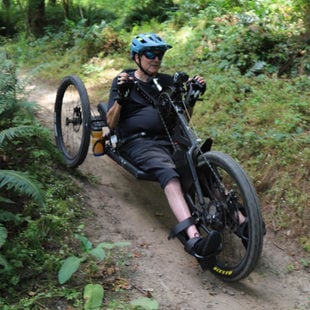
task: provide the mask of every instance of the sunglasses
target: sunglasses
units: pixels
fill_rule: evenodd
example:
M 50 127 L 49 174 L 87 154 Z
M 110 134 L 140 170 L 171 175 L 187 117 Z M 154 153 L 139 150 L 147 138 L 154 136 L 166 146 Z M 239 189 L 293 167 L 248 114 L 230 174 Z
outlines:
M 162 51 L 145 51 L 143 54 L 147 59 L 154 60 L 157 56 L 159 60 L 163 60 L 162 59 L 164 55 L 164 52 Z

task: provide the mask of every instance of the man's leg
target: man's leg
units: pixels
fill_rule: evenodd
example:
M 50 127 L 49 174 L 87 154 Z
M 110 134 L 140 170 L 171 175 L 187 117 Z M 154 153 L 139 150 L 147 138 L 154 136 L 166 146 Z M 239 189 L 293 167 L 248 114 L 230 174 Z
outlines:
M 204 257 L 214 254 L 219 248 L 221 244 L 221 237 L 219 233 L 215 231 L 210 232 L 205 238 L 201 237 L 195 225 L 192 225 L 185 229 L 189 238 L 185 245 L 185 250 L 193 255 L 198 255 Z M 178 178 L 171 178 L 168 182 L 164 189 L 164 191 L 171 209 L 173 212 L 179 223 L 191 217 L 191 214 L 187 204 L 183 196 L 181 186 Z
M 172 178 L 167 184 L 164 189 L 164 191 L 171 209 L 178 221 L 179 222 L 181 222 L 186 219 L 191 217 L 191 214 L 187 204 L 184 198 L 179 180 L 176 178 Z M 191 239 L 192 238 L 200 236 L 200 235 L 197 229 L 194 225 L 191 225 L 187 230 L 188 237 Z
M 169 181 L 164 189 L 165 194 L 168 200 L 169 205 L 178 221 L 180 222 L 190 217 L 191 217 L 190 211 L 184 198 L 179 180 L 176 178 L 174 178 Z M 187 232 L 190 239 L 194 237 L 199 236 L 199 233 L 194 225 L 193 225 L 188 228 Z M 239 224 L 242 224 L 245 220 L 245 218 L 241 212 L 238 213 Z

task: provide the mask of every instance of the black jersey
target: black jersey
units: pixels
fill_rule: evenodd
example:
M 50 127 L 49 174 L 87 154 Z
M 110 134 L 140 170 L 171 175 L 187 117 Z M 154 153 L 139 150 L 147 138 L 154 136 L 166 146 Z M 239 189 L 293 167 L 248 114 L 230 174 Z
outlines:
M 161 119 L 158 111 L 149 100 L 148 100 L 138 91 L 136 87 L 133 87 L 127 101 L 122 106 L 118 127 L 118 133 L 121 139 L 140 132 L 146 132 L 149 134 L 162 136 L 166 134 L 165 128 Z M 157 99 L 160 93 L 152 79 L 146 83 L 139 80 L 139 87 L 141 88 L 153 98 Z M 173 77 L 167 74 L 163 74 L 159 73 L 156 77 L 159 84 L 163 87 L 167 87 L 172 86 Z M 117 92 L 117 77 L 113 81 L 110 93 L 109 104 L 108 109 L 110 109 L 114 103 L 118 95 Z M 134 74 L 134 70 L 130 71 L 126 71 L 129 75 L 135 79 Z

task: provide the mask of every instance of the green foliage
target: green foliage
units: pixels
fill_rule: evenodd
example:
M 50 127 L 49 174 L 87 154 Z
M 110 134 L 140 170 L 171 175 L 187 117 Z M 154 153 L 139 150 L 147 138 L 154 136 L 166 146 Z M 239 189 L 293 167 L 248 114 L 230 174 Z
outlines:
M 310 238 L 306 236 L 302 236 L 304 237 L 301 237 L 300 241 L 302 246 L 305 250 L 306 252 L 310 254 Z M 306 263 L 303 265 L 307 265 L 307 268 L 310 263 L 309 260 L 307 264 Z
M 60 284 L 64 284 L 71 278 L 73 274 L 79 270 L 81 263 L 85 262 L 92 265 L 91 257 L 92 257 L 99 261 L 103 261 L 106 257 L 106 252 L 104 248 L 111 250 L 113 248 L 117 246 L 126 246 L 130 244 L 127 242 L 108 243 L 104 242 L 94 247 L 88 238 L 83 235 L 75 234 L 75 238 L 79 240 L 80 242 L 82 253 L 80 257 L 73 255 L 68 257 L 64 260 L 58 273 L 58 280 Z M 104 292 L 102 285 L 96 284 L 87 284 L 84 288 L 84 295 L 83 295 L 85 302 L 84 309 L 100 309 L 103 300 Z
M 78 269 L 82 260 L 82 258 L 79 258 L 75 256 L 69 256 L 64 262 L 61 267 L 58 274 L 58 280 L 60 284 L 62 284 L 66 282 L 71 278 L 72 274 L 76 272 Z
M 103 299 L 104 295 L 104 291 L 102 286 L 98 284 L 89 284 L 85 286 L 83 296 L 85 301 L 84 308 L 86 310 L 90 310 L 101 309 Z
M 302 74 L 309 74 L 309 44 L 300 38 L 303 31 L 303 26 L 300 22 L 300 13 L 292 11 L 292 2 L 277 1 L 280 6 L 274 5 L 274 1 L 202 1 L 198 2 L 182 1 L 183 5 L 173 17 L 178 19 L 173 21 L 179 25 L 178 33 L 174 33 L 175 39 L 181 47 L 177 51 L 183 62 L 194 62 L 196 66 L 203 66 L 207 72 L 215 65 L 222 70 L 238 69 L 242 74 L 255 75 L 262 73 L 268 74 L 289 75 L 296 76 Z M 178 23 L 180 19 L 184 23 Z
M 19 88 L 17 81 L 16 76 L 12 62 L 6 59 L 4 54 L 2 54 L 3 61 L 0 70 L 0 88 L 2 104 L 0 110 L 0 115 L 2 118 L 0 122 L 0 152 L 0 156 L 4 159 L 0 171 L 0 196 L 2 202 L 11 202 L 10 197 L 4 197 L 2 193 L 5 192 L 10 191 L 19 195 L 29 196 L 37 202 L 40 206 L 44 205 L 43 193 L 38 182 L 26 172 L 4 169 L 7 168 L 11 168 L 13 162 L 8 159 L 9 157 L 14 158 L 18 152 L 18 145 L 25 142 L 28 137 L 32 137 L 37 134 L 38 126 L 30 125 L 20 125 L 16 127 L 9 127 L 22 118 L 25 124 L 27 118 L 30 123 L 33 119 L 33 114 L 17 99 Z M 25 155 L 27 155 L 27 149 L 24 149 Z M 21 112 L 25 116 L 21 117 Z M 32 117 L 24 117 L 30 115 Z
M 0 214 L 0 220 L 9 232 L 11 237 L 3 244 L 2 253 L 6 260 L 8 265 L 6 270 L 0 270 L 1 277 L 3 281 L 0 286 L 0 291 L 5 290 L 12 294 L 16 289 L 22 289 L 32 277 L 39 278 L 41 273 L 55 273 L 57 267 L 60 259 L 50 251 L 57 244 L 61 245 L 66 239 L 63 235 L 70 236 L 69 231 L 68 222 L 74 218 L 73 210 L 77 209 L 78 203 L 71 199 L 61 201 L 59 195 L 53 194 L 53 199 L 50 198 L 50 192 L 47 193 L 46 205 L 44 209 L 35 204 L 22 205 L 7 209 L 12 211 L 6 211 L 2 205 L 3 210 Z M 58 181 L 59 186 L 63 188 L 64 184 Z M 20 212 L 19 217 L 12 212 Z M 73 185 L 67 184 L 66 187 L 69 188 Z
M 0 226 L 0 247 L 2 247 L 5 242 L 5 241 L 7 237 L 7 231 L 3 225 L 1 223 Z
M 26 104 L 21 100 L 17 99 L 22 88 L 17 81 L 13 63 L 2 55 L 3 61 L 0 70 L 0 81 L 1 98 L 2 104 L 0 110 L 1 121 L 0 122 L 0 154 L 2 161 L 0 172 L 0 196 L 2 202 L 19 201 L 25 196 L 31 197 L 41 208 L 44 204 L 43 191 L 38 181 L 29 172 L 36 169 L 35 163 L 41 166 L 42 160 L 50 156 L 47 151 L 56 149 L 50 140 L 50 134 L 34 119 L 35 106 L 31 104 Z M 27 163 L 33 163 L 32 168 L 28 171 L 18 171 L 15 169 L 22 170 L 27 166 Z M 45 150 L 38 151 L 44 145 Z
M 276 73 L 280 75 L 293 73 L 295 75 L 310 69 L 308 66 L 303 66 L 306 59 L 300 58 L 303 54 L 307 54 L 309 47 L 302 42 L 296 40 L 296 36 L 300 33 L 301 29 L 296 23 L 286 24 L 284 19 L 281 19 L 281 15 L 273 16 L 260 16 L 250 11 L 250 13 L 229 14 L 215 18 L 207 29 L 200 34 L 208 41 L 202 41 L 203 55 L 201 55 L 201 61 L 213 62 L 217 63 L 219 68 L 223 70 L 237 68 L 241 73 L 250 75 L 263 73 L 272 74 Z
M 147 310 L 155 310 L 159 309 L 159 305 L 157 301 L 157 300 L 152 299 L 144 297 L 142 297 L 136 300 L 132 301 L 131 300 L 131 305 L 135 307 L 138 307 Z
M 69 23 L 71 28 L 73 53 L 74 53 L 76 49 L 76 54 L 82 54 L 82 58 L 81 61 L 85 61 L 90 58 L 99 54 L 105 56 L 110 53 L 116 52 L 120 50 L 124 47 L 124 43 L 119 40 L 116 34 L 104 21 L 99 24 L 95 24 L 89 27 L 87 24 L 85 18 L 76 24 Z
M 123 7 L 125 3 L 125 12 L 127 13 L 122 12 L 122 17 L 123 23 L 122 21 L 121 27 L 127 30 L 131 30 L 134 24 L 142 24 L 150 21 L 154 18 L 159 23 L 167 21 L 169 16 L 169 11 L 176 9 L 174 5 L 172 0 L 165 0 L 161 1 L 151 0 L 130 0 L 125 2 L 121 2 Z
M 104 248 L 111 249 L 117 246 L 128 246 L 129 244 L 128 242 L 108 243 L 103 242 L 98 245 L 94 248 L 92 244 L 87 237 L 79 234 L 75 234 L 75 238 L 76 238 L 81 242 L 82 255 L 81 257 L 71 256 L 65 259 L 58 273 L 58 280 L 60 284 L 63 284 L 69 280 L 72 276 L 79 268 L 81 263 L 87 260 L 90 255 L 100 261 L 103 261 L 106 257 L 106 253 Z
M 34 67 L 33 74 L 39 74 L 49 79 L 62 78 L 64 68 L 71 73 L 80 73 L 83 63 L 92 58 L 104 57 L 108 55 L 123 51 L 127 45 L 121 38 L 119 38 L 117 32 L 103 21 L 98 24 L 88 25 L 87 19 L 82 19 L 76 22 L 71 20 L 65 20 L 65 28 L 63 32 L 57 33 L 48 33 L 39 39 L 30 42 L 26 44 L 22 43 L 17 49 L 8 47 L 9 52 L 15 54 L 18 59 L 22 62 L 27 58 L 27 66 Z M 42 55 L 45 55 L 44 60 L 42 59 Z
M 66 184 L 56 172 L 50 173 L 53 168 L 50 162 L 57 159 L 55 146 L 51 139 L 50 131 L 39 124 L 35 117 L 36 108 L 34 104 L 23 102 L 21 94 L 22 88 L 17 79 L 13 62 L 7 58 L 5 53 L 1 53 L 0 76 L 0 90 L 1 94 L 0 115 L 0 206 L 0 245 L 1 249 L 0 264 L 0 275 L 1 279 L 0 288 L 1 295 L 9 299 L 13 296 L 17 296 L 25 287 L 29 288 L 33 279 L 40 280 L 42 274 L 51 274 L 55 273 L 60 263 L 60 259 L 51 249 L 55 248 L 55 244 L 62 244 L 64 234 L 70 236 L 68 223 L 73 217 L 73 212 L 78 204 L 79 197 L 72 191 L 70 198 L 66 198 L 73 185 Z M 57 187 L 62 189 L 66 188 L 65 193 L 57 191 Z M 39 178 L 42 183 L 38 182 Z
M 5 129 L 0 132 L 0 149 L 2 145 L 3 147 L 4 142 L 7 141 L 11 142 L 16 138 L 21 138 L 25 136 L 25 134 L 33 134 L 36 132 L 37 128 L 35 126 L 23 125 L 25 126 L 12 127 Z
M 301 220 L 306 210 L 308 193 L 305 189 L 308 175 L 309 142 L 309 100 L 307 90 L 310 86 L 308 77 L 302 77 L 291 80 L 268 79 L 265 75 L 254 78 L 243 77 L 237 72 L 229 72 L 229 75 L 213 74 L 208 77 L 208 87 L 205 97 L 204 104 L 197 104 L 194 117 L 194 121 L 202 136 L 211 136 L 216 143 L 215 148 L 220 149 L 238 159 L 252 177 L 261 198 L 267 222 L 271 221 L 277 230 L 292 226 L 292 218 L 297 217 Z M 301 234 L 306 234 L 306 227 Z
M 24 16 L 24 12 L 21 10 L 19 6 L 14 5 L 10 5 L 6 7 L 3 4 L 0 10 L 0 37 L 3 36 L 8 36 L 10 37 L 15 35 L 18 31 L 25 30 Z
M 7 238 L 8 233 L 6 228 L 0 223 L 0 249 L 3 246 Z M 1 253 L 0 256 L 0 266 L 2 266 L 6 271 L 9 267 L 9 266 L 6 259 L 5 258 Z
M 273 0 L 263 1 L 228 1 L 224 0 L 210 1 L 203 0 L 194 2 L 185 0 L 176 1 L 172 2 L 168 0 L 155 4 L 153 0 L 145 1 L 124 1 L 116 0 L 113 5 L 108 1 L 96 2 L 91 4 L 87 1 L 73 2 L 71 10 L 72 18 L 63 20 L 61 32 L 46 31 L 46 35 L 40 39 L 31 42 L 31 50 L 28 44 L 12 51 L 20 59 L 30 59 L 32 67 L 37 66 L 38 73 L 53 77 L 60 76 L 63 69 L 72 73 L 82 73 L 84 67 L 95 69 L 93 65 L 94 59 L 109 57 L 115 53 L 128 56 L 128 46 L 132 36 L 138 32 L 149 31 L 161 32 L 172 44 L 178 44 L 178 49 L 169 51 L 166 62 L 171 67 L 176 66 L 175 59 L 187 66 L 198 66 L 206 71 L 215 66 L 224 70 L 228 70 L 236 68 L 243 74 L 256 75 L 261 73 L 294 76 L 302 74 L 309 74 L 310 67 L 309 62 L 310 57 L 309 44 L 299 38 L 304 29 L 300 19 L 301 13 L 295 9 L 292 1 Z M 91 14 L 99 14 L 104 11 L 107 15 L 112 14 L 114 18 L 92 18 Z M 58 10 L 56 15 L 64 10 L 59 5 L 47 7 L 52 10 Z M 165 17 L 161 19 L 161 9 Z M 44 55 L 44 60 L 42 60 L 40 55 Z M 100 68 L 95 68 L 97 73 Z
M 14 192 L 18 192 L 31 197 L 39 206 L 44 206 L 44 202 L 43 193 L 38 182 L 35 179 L 31 178 L 29 174 L 17 171 L 11 170 L 3 170 L 3 168 L 0 172 L 0 189 L 5 187 L 9 190 L 13 190 Z

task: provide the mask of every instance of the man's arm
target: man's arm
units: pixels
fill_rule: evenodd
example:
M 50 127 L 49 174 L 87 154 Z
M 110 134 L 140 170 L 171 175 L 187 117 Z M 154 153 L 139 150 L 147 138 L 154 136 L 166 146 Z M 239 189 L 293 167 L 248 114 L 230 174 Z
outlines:
M 121 105 L 125 103 L 128 98 L 130 94 L 131 89 L 129 85 L 128 86 L 128 81 L 132 78 L 130 78 L 128 73 L 127 72 L 123 72 L 118 75 L 117 79 L 113 82 L 112 89 L 110 95 L 110 99 L 114 100 L 114 102 L 107 114 L 107 120 L 108 126 L 110 129 L 114 129 L 117 125 L 120 119 Z M 113 92 L 116 92 L 117 94 L 113 94 Z
M 110 129 L 114 129 L 117 125 L 119 121 L 121 109 L 121 104 L 120 106 L 116 100 L 113 105 L 109 110 L 107 114 L 107 122 L 108 126 Z

